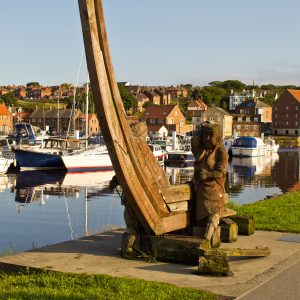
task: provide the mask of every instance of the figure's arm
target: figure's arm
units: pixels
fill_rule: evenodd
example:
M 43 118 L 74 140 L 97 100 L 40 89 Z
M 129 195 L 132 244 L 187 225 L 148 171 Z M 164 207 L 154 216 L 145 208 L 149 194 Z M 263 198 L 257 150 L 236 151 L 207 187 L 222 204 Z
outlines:
M 216 151 L 216 157 L 215 155 L 216 162 L 213 170 L 208 171 L 210 170 L 202 169 L 200 172 L 200 179 L 204 180 L 207 179 L 216 179 L 223 178 L 226 172 L 226 167 L 228 160 L 228 155 L 225 149 L 219 148 Z

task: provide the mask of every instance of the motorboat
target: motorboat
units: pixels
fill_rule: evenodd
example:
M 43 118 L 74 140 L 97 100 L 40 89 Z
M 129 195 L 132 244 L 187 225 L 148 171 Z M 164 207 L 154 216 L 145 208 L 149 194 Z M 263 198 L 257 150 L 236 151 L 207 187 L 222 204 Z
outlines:
M 232 156 L 244 157 L 248 157 L 265 156 L 269 154 L 268 147 L 261 138 L 248 136 L 242 136 L 244 137 L 239 137 L 235 139 L 233 145 L 231 146 Z
M 168 158 L 168 152 L 162 148 L 160 144 L 154 144 L 150 143 L 152 144 L 148 144 L 153 154 L 160 164 L 160 165 L 164 165 L 165 160 Z
M 74 139 L 49 138 L 44 140 L 42 145 L 38 148 L 30 149 L 32 148 L 25 148 L 13 147 L 13 152 L 15 153 L 16 163 L 20 166 L 20 170 L 43 170 L 62 169 L 66 169 L 62 159 L 62 155 L 78 150 L 81 146 L 79 140 Z

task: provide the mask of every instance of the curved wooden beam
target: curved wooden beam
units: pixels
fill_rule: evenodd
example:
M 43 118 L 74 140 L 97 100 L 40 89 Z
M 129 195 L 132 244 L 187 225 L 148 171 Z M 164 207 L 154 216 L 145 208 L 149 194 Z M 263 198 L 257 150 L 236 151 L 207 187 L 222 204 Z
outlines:
M 116 174 L 126 196 L 126 199 L 147 232 L 156 234 L 160 234 L 178 229 L 185 228 L 189 223 L 189 218 L 187 213 L 175 214 L 171 213 L 167 207 L 164 198 L 172 196 L 172 191 L 164 195 L 163 189 L 168 189 L 169 185 L 167 177 L 161 170 L 151 151 L 144 141 L 135 138 L 127 121 L 127 118 L 119 92 L 114 72 L 108 44 L 102 4 L 101 0 L 78 0 L 85 47 L 86 57 L 96 109 L 100 124 L 102 133 L 106 143 L 112 162 Z

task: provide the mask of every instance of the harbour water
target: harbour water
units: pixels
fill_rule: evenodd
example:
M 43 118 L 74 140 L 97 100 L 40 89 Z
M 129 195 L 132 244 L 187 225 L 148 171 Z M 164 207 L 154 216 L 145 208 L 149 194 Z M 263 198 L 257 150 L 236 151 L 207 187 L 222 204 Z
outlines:
M 117 192 L 109 191 L 108 184 L 115 172 L 101 172 L 74 174 L 69 173 L 37 171 L 7 174 L 0 176 L 0 254 L 23 251 L 51 244 L 78 238 L 94 233 L 125 226 L 123 216 L 124 209 L 121 203 L 120 197 Z M 230 199 L 235 202 L 245 204 L 260 200 L 270 196 L 300 189 L 300 151 L 296 149 L 283 149 L 279 153 L 267 158 L 244 159 L 234 158 L 228 165 L 226 189 Z M 172 184 L 183 183 L 192 180 L 193 174 L 193 167 L 186 168 L 166 168 Z

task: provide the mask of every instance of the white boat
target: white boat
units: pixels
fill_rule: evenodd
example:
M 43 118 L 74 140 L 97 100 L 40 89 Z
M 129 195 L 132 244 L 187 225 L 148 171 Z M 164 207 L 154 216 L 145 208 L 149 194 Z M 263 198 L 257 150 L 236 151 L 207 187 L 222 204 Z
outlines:
M 70 172 L 82 172 L 105 171 L 112 171 L 113 169 L 112 163 L 106 146 L 102 146 L 96 145 L 98 146 L 81 151 L 75 151 L 69 154 L 61 155 L 62 160 L 66 169 Z
M 5 174 L 10 166 L 13 162 L 13 159 L 10 159 L 3 157 L 0 156 L 0 174 Z
M 248 136 L 243 136 L 245 137 L 239 137 L 235 139 L 233 144 L 231 148 L 232 154 L 232 156 L 245 157 L 250 157 L 265 156 L 269 154 L 268 147 L 261 138 Z
M 273 139 L 266 139 L 265 142 L 268 148 L 268 151 L 271 153 L 277 153 L 280 146 L 278 146 L 280 145 L 275 143 L 277 142 Z
M 165 160 L 166 160 L 168 156 L 168 152 L 162 149 L 160 144 L 148 144 L 153 154 L 156 158 L 160 164 L 161 165 L 163 165 Z

